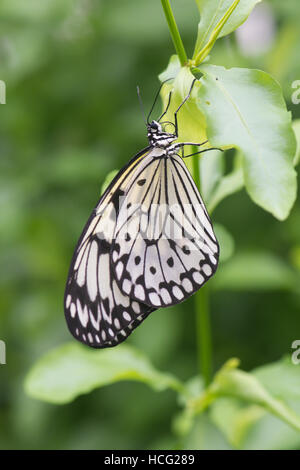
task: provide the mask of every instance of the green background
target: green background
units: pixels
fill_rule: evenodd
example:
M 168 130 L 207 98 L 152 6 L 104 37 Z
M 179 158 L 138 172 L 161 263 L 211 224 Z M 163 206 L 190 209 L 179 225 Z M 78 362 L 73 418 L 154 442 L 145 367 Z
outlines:
M 83 226 L 100 195 L 101 186 L 108 172 L 121 167 L 139 150 L 147 144 L 145 129 L 136 93 L 136 84 L 140 86 L 145 108 L 150 109 L 159 83 L 157 76 L 167 65 L 169 57 L 174 51 L 159 1 L 119 0 L 112 2 L 97 0 L 26 0 L 4 0 L 0 7 L 0 79 L 7 83 L 7 104 L 0 106 L 0 244 L 0 338 L 7 344 L 7 365 L 0 365 L 0 448 L 56 448 L 63 449 L 164 448 L 175 446 L 170 423 L 178 408 L 173 391 L 154 393 L 143 384 L 131 382 L 114 384 L 78 398 L 69 405 L 55 406 L 29 399 L 24 393 L 23 380 L 30 367 L 44 352 L 71 339 L 63 316 L 63 290 L 72 253 Z M 235 261 L 246 255 L 259 261 L 250 268 L 246 262 L 239 262 L 223 282 L 212 282 L 211 300 L 214 364 L 216 370 L 231 356 L 239 357 L 245 371 L 292 353 L 291 343 L 300 336 L 300 240 L 300 206 L 298 201 L 286 222 L 280 222 L 254 204 L 243 190 L 223 201 L 214 212 L 213 220 L 224 225 L 235 239 Z M 300 78 L 299 46 L 300 42 L 299 22 L 300 4 L 297 0 L 269 1 L 275 24 L 275 38 L 270 52 L 247 57 L 240 49 L 235 34 L 219 40 L 212 53 L 214 63 L 229 67 L 237 66 L 263 69 L 278 79 L 283 88 L 285 98 L 294 118 L 300 118 L 300 107 L 291 103 L 292 82 Z M 191 299 L 180 305 L 153 312 L 143 325 L 127 341 L 144 351 L 158 369 L 172 372 L 184 381 L 198 372 L 193 304 Z M 194 1 L 173 0 L 172 4 L 186 48 L 191 55 L 196 35 L 198 13 Z M 278 275 L 271 279 L 262 273 L 265 262 L 262 253 L 270 253 L 279 263 L 274 270 Z M 286 447 L 300 448 L 300 439 Z M 232 162 L 229 154 L 227 160 L 228 172 Z

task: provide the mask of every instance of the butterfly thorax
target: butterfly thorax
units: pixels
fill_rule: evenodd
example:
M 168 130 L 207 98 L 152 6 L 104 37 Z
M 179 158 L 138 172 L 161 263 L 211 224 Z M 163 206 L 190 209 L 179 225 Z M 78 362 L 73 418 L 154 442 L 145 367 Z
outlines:
M 150 146 L 156 148 L 160 148 L 165 151 L 161 153 L 165 155 L 169 155 L 175 152 L 171 150 L 173 150 L 171 145 L 178 137 L 174 134 L 163 131 L 161 124 L 154 120 L 147 126 L 148 130 L 147 136 L 149 141 Z

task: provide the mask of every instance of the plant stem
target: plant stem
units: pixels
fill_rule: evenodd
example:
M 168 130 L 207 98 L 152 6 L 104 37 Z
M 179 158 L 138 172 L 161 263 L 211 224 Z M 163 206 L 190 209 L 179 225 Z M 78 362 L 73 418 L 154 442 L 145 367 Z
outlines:
M 186 64 L 188 60 L 182 40 L 172 11 L 169 0 L 161 0 L 162 5 L 166 18 L 169 28 L 175 49 L 178 55 L 182 67 Z
M 197 347 L 198 351 L 197 353 L 200 366 L 200 371 L 204 379 L 205 386 L 207 387 L 211 381 L 212 365 L 211 338 L 208 293 L 207 286 L 203 286 L 195 296 L 196 308 Z M 170 4 L 169 0 L 161 0 L 162 5 L 176 51 L 182 67 L 187 64 L 188 60 L 179 32 Z M 189 166 L 192 167 L 191 172 L 196 184 L 200 188 L 200 179 L 199 160 L 198 158 L 194 158 Z
M 191 166 L 190 170 L 196 185 L 198 188 L 201 193 L 201 187 L 200 168 L 200 158 L 202 157 L 197 156 L 193 156 L 195 157 L 191 158 Z M 199 149 L 198 147 L 194 146 L 193 145 L 191 153 L 194 153 L 198 151 Z
M 210 316 L 209 293 L 208 286 L 204 285 L 194 296 L 195 300 L 196 329 L 197 345 L 197 354 L 200 371 L 204 381 L 205 387 L 206 387 L 210 384 L 212 376 L 212 344 L 211 337 Z M 198 187 L 201 192 L 201 180 L 200 175 L 199 158 L 195 156 L 191 161 L 189 165 L 190 170 L 197 187 Z M 197 152 L 197 148 L 193 148 L 193 152 Z
M 195 296 L 196 314 L 196 324 L 197 346 L 198 361 L 200 366 L 200 371 L 204 381 L 205 387 L 206 387 L 210 384 L 212 376 L 212 352 L 211 333 L 210 316 L 209 293 L 209 289 L 207 285 L 204 285 Z

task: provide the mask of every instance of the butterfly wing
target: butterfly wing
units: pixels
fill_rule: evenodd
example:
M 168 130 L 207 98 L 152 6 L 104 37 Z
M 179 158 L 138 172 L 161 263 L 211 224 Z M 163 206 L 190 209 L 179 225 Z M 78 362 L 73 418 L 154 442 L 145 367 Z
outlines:
M 132 175 L 131 182 L 126 188 L 124 196 L 125 200 L 119 212 L 112 244 L 112 262 L 116 280 L 123 293 L 154 308 L 175 304 L 184 300 L 200 288 L 215 273 L 218 263 L 219 247 L 208 215 L 198 190 L 182 159 L 177 155 L 166 157 L 159 155 L 160 149 L 153 149 Z
M 154 309 L 130 297 L 122 292 L 117 284 L 111 263 L 111 245 L 119 209 L 120 200 L 131 174 L 149 152 L 148 148 L 138 154 L 114 179 L 99 201 L 87 223 L 76 247 L 69 272 L 64 298 L 66 320 L 70 331 L 77 340 L 96 348 L 102 348 L 116 345 L 126 339 L 129 335 Z

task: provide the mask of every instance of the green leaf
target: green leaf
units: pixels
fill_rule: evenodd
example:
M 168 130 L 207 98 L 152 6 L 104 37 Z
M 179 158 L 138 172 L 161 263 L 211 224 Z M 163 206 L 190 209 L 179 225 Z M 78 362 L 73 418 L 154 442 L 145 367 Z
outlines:
M 241 0 L 234 0 L 227 10 L 225 12 L 213 29 L 206 43 L 199 52 L 196 56 L 193 57 L 194 64 L 197 66 L 206 59 L 206 58 L 213 47 L 221 32 L 224 26 L 236 8 L 240 1 Z
M 186 97 L 190 91 L 191 85 L 194 77 L 188 67 L 180 67 L 179 61 L 177 56 L 172 56 L 170 61 L 166 70 L 159 75 L 159 79 L 162 81 L 173 78 L 173 81 L 169 81 L 162 87 L 161 95 L 163 102 L 163 110 L 167 105 L 170 91 L 172 90 L 172 97 L 168 111 L 164 117 L 164 120 L 174 122 L 174 113 Z M 190 98 L 182 107 L 178 113 L 178 130 L 179 136 L 178 141 L 183 142 L 193 142 L 198 143 L 206 141 L 205 123 L 205 119 L 196 104 L 197 91 L 201 83 L 197 81 L 194 86 Z
M 224 434 L 232 445 L 237 448 L 259 448 L 278 449 L 294 448 L 300 444 L 300 435 L 273 418 L 269 415 L 266 415 L 266 410 L 260 406 L 254 405 L 248 405 L 235 398 L 222 398 L 215 401 L 212 405 L 210 415 L 213 421 Z M 260 383 L 273 397 L 280 398 L 291 403 L 298 412 L 300 409 L 300 375 L 298 366 L 293 364 L 290 357 L 286 357 L 274 363 L 265 365 L 255 369 L 251 373 Z
M 207 414 L 203 414 L 198 416 L 197 416 L 193 423 L 193 427 L 189 433 L 181 439 L 182 445 L 179 449 L 185 450 L 185 449 L 189 450 L 193 449 L 200 450 L 232 450 L 232 447 L 229 446 L 224 437 L 220 431 L 217 426 L 216 427 Z
M 194 55 L 194 58 L 208 42 L 214 29 L 215 29 L 218 23 L 233 4 L 233 0 L 196 0 L 200 15 L 200 21 L 198 27 L 198 32 Z M 222 37 L 232 32 L 240 26 L 248 17 L 255 5 L 262 0 L 241 0 L 226 22 L 219 33 L 218 37 Z
M 132 380 L 146 383 L 156 391 L 160 391 L 169 388 L 179 391 L 183 390 L 183 386 L 177 379 L 170 375 L 156 371 L 146 357 L 133 347 L 121 345 L 114 349 L 98 350 L 89 349 L 77 343 L 73 342 L 63 345 L 45 354 L 30 370 L 25 380 L 25 391 L 30 397 L 52 403 L 61 404 L 70 402 L 80 395 L 88 393 L 96 388 L 124 380 Z
M 226 148 L 235 147 L 241 150 L 243 157 L 243 169 L 245 186 L 247 191 L 254 202 L 281 220 L 287 217 L 296 198 L 296 174 L 293 168 L 293 160 L 296 149 L 296 143 L 291 124 L 291 117 L 287 110 L 278 83 L 263 71 L 234 68 L 227 70 L 223 67 L 208 65 L 203 65 L 199 68 L 204 75 L 200 80 L 202 86 L 198 88 L 198 106 L 206 119 L 208 139 L 213 146 Z
M 105 193 L 104 192 L 107 188 L 116 175 L 118 174 L 119 170 L 113 170 L 109 172 L 105 178 L 105 179 L 101 187 L 101 194 Z
M 222 225 L 220 224 L 214 224 L 214 230 L 218 241 L 220 246 L 220 262 L 224 262 L 228 260 L 233 256 L 235 248 L 235 243 L 233 238 L 229 231 Z
M 206 204 L 209 202 L 216 187 L 222 178 L 225 168 L 224 161 L 224 157 L 222 152 L 218 150 L 214 150 L 207 153 L 203 153 L 199 160 L 200 170 L 201 190 L 201 194 Z
M 293 415 L 293 412 L 282 402 L 272 397 L 269 393 L 254 375 L 235 368 L 230 368 L 230 361 L 216 375 L 212 388 L 217 395 L 234 397 L 242 400 L 248 403 L 252 403 L 261 406 L 272 413 L 285 420 L 300 430 L 300 418 Z
M 298 430 L 291 427 L 276 417 L 268 413 L 267 413 L 250 427 L 248 432 L 241 447 L 246 450 L 298 450 L 300 446 L 300 434 Z M 300 411 L 299 404 L 291 403 L 290 405 L 299 415 Z
M 269 413 L 261 407 L 256 405 L 246 405 L 237 399 L 229 398 L 219 398 L 212 406 L 210 412 L 210 416 L 215 425 L 220 429 L 230 444 L 235 448 L 244 450 L 249 449 L 277 450 L 298 449 L 300 444 L 300 433 L 296 430 Z M 291 407 L 298 413 L 300 412 L 299 404 L 291 403 Z
M 295 166 L 298 165 L 298 164 L 300 160 L 300 119 L 298 119 L 293 121 L 293 128 L 296 138 L 297 143 L 297 147 L 294 159 L 294 162 L 293 162 Z
M 243 188 L 244 184 L 243 173 L 242 168 L 238 168 L 229 174 L 225 176 L 221 179 L 219 184 L 216 188 L 211 197 L 208 204 L 208 211 L 210 212 L 214 210 L 222 200 L 228 196 L 237 192 Z
M 241 448 L 250 430 L 254 424 L 266 414 L 266 410 L 259 406 L 255 405 L 246 405 L 240 402 L 239 400 L 231 398 L 220 398 L 211 406 L 210 417 L 217 427 L 221 430 L 228 440 L 228 442 L 236 448 Z
M 224 154 L 218 158 L 221 160 L 218 167 L 218 161 L 214 162 L 217 158 L 212 158 L 212 162 L 206 165 L 202 165 L 202 162 L 205 161 L 205 155 L 204 153 L 200 161 L 201 165 L 201 187 L 203 197 L 205 196 L 206 204 L 209 212 L 212 212 L 223 199 L 232 194 L 242 189 L 244 185 L 243 174 L 241 165 L 242 159 L 240 152 L 237 152 L 234 159 L 234 163 L 232 172 L 222 177 L 224 170 Z M 209 163 L 211 153 L 215 152 L 209 152 L 206 159 Z M 204 188 L 207 192 L 203 191 L 203 187 L 202 178 L 204 183 Z M 207 186 L 211 191 L 206 190 Z M 208 182 L 205 182 L 207 178 Z
M 299 400 L 300 403 L 300 369 L 299 365 L 293 364 L 290 356 L 286 356 L 279 361 L 256 368 L 253 372 L 254 376 L 260 381 L 269 392 L 278 397 L 286 399 Z M 293 351 L 291 348 L 291 356 Z
M 177 76 L 181 68 L 180 62 L 178 56 L 173 54 L 170 58 L 169 62 L 166 69 L 162 72 L 159 75 L 159 80 L 162 82 L 169 80 L 171 81 L 173 79 Z
M 220 267 L 211 285 L 216 289 L 243 290 L 247 291 L 256 290 L 269 290 L 292 289 L 297 285 L 298 280 L 296 275 L 293 271 L 284 261 L 270 253 L 266 252 L 237 253 L 230 261 Z
M 253 374 L 237 369 L 238 359 L 231 359 L 224 365 L 216 375 L 213 381 L 206 391 L 204 395 L 193 401 L 191 405 L 195 413 L 202 412 L 207 405 L 220 397 L 229 397 L 238 399 L 246 403 L 260 406 L 264 409 L 285 422 L 300 432 L 300 418 L 287 404 L 271 395 L 268 391 Z

